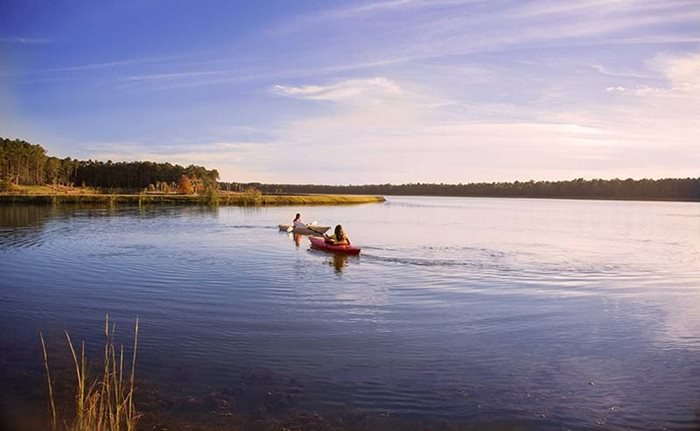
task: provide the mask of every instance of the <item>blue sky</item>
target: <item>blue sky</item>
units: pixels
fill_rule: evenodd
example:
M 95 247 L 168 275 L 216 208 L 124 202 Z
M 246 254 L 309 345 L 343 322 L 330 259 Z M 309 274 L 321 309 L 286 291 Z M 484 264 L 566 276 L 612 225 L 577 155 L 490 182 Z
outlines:
M 125 1 L 119 2 L 6 0 L 0 3 L 0 137 L 18 137 L 44 146 L 51 155 L 108 160 L 150 160 L 202 165 L 220 170 L 222 180 L 338 184 L 496 181 L 586 178 L 699 176 L 700 150 L 700 0 L 479 1 L 475 0 L 288 1 Z

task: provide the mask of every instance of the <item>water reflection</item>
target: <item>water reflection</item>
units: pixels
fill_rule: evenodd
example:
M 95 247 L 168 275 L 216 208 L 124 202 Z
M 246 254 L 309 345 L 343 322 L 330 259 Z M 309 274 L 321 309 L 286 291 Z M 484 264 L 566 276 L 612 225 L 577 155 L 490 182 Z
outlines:
M 332 264 L 335 269 L 335 272 L 338 274 L 342 273 L 343 269 L 347 267 L 348 261 L 348 255 L 334 254 L 332 260 Z
M 348 264 L 348 260 L 349 256 L 347 255 L 331 253 L 331 258 L 325 262 L 334 268 L 336 274 L 340 274 L 347 268 Z M 300 248 L 303 242 L 306 245 L 308 236 L 306 235 L 295 233 L 287 233 L 288 238 L 293 242 L 296 248 Z M 321 254 L 326 255 L 329 253 L 323 252 L 318 253 Z
M 48 206 L 23 206 L 0 206 L 0 247 L 5 248 L 20 248 L 37 245 L 41 243 L 45 221 L 55 210 Z
M 219 215 L 219 208 L 202 206 L 182 207 L 151 207 L 147 206 L 131 207 L 108 207 L 89 205 L 0 205 L 0 247 L 8 249 L 33 247 L 40 246 L 49 240 L 63 238 L 76 228 L 77 224 L 96 227 L 93 221 L 100 219 L 119 219 L 126 223 L 131 223 L 132 219 L 157 224 L 156 220 L 167 218 L 171 224 L 176 219 L 185 219 L 193 217 L 215 220 Z
M 33 226 L 41 227 L 46 218 L 56 212 L 56 208 L 49 206 L 11 205 L 13 206 L 0 206 L 0 228 L 13 228 Z
M 301 234 L 289 232 L 287 233 L 286 233 L 288 238 L 293 242 L 296 248 L 300 247 L 305 237 L 306 236 Z M 285 231 L 280 231 L 281 233 L 285 233 Z

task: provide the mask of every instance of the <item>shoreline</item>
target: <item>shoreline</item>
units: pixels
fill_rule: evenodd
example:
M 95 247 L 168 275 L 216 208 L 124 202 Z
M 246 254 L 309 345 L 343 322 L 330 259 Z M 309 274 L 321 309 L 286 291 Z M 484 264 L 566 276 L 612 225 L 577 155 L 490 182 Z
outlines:
M 312 195 L 262 195 L 253 200 L 244 194 L 222 194 L 212 200 L 212 197 L 201 195 L 149 194 L 20 194 L 6 193 L 0 195 L 0 204 L 97 204 L 116 205 L 120 204 L 135 205 L 171 205 L 246 206 L 285 206 L 308 205 L 347 205 L 385 202 L 385 198 L 381 196 L 357 195 L 332 195 L 328 194 Z
M 228 206 L 253 207 L 260 206 L 283 206 L 348 205 L 386 202 L 386 197 L 378 195 L 333 194 L 304 194 L 300 193 L 280 194 L 265 194 L 259 197 L 253 198 L 242 193 L 221 194 L 213 199 L 205 195 L 149 194 L 52 193 L 14 193 L 0 193 L 0 205 L 24 204 L 47 205 L 65 204 L 72 205 L 76 204 L 135 205 L 175 205 Z M 393 197 L 427 197 L 450 198 L 517 199 L 596 201 L 643 202 L 661 202 L 700 203 L 698 199 L 658 198 L 609 197 L 559 196 L 498 196 L 416 195 L 388 194 Z

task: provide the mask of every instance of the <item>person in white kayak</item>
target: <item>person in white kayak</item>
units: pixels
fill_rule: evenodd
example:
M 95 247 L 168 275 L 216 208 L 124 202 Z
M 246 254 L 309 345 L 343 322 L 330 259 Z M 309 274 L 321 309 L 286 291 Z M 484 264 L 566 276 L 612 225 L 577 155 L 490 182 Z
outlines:
M 293 227 L 296 228 L 302 228 L 306 226 L 306 224 L 301 221 L 301 214 L 299 213 L 297 213 L 293 221 Z

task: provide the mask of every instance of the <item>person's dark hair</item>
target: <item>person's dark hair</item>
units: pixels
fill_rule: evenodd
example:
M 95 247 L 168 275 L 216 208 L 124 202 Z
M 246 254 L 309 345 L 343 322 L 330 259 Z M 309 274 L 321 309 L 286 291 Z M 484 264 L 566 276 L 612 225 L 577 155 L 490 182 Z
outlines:
M 294 220 L 296 221 L 296 220 L 300 219 L 300 213 L 297 213 Z
M 345 234 L 344 234 L 342 226 L 339 223 L 335 228 L 335 234 L 336 240 L 341 240 L 345 238 Z

